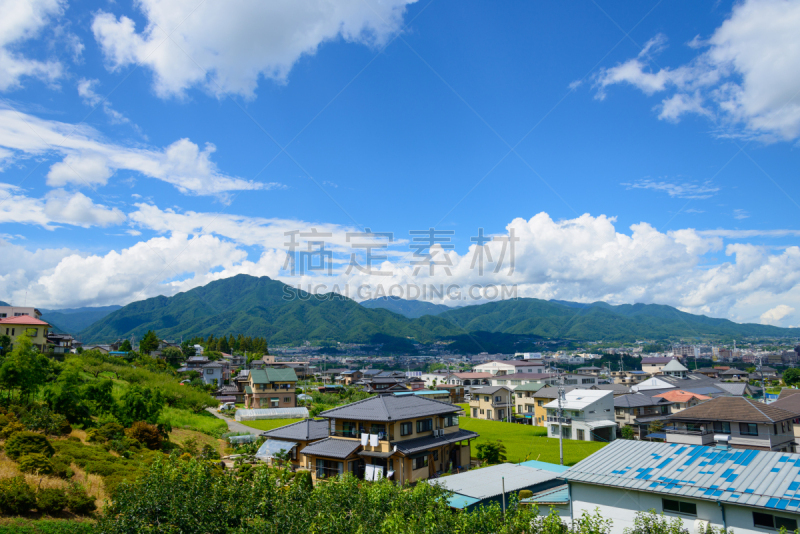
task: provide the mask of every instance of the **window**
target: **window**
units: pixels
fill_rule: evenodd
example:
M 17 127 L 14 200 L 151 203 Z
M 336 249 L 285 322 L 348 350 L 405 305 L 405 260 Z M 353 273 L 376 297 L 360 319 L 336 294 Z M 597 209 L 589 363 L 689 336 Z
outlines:
M 485 414 L 485 410 L 484 409 L 480 409 L 480 414 L 483 415 Z
M 758 429 L 756 423 L 739 423 L 739 430 L 741 435 L 747 435 L 758 436 Z
M 552 425 L 551 428 L 551 435 L 554 436 L 558 436 L 558 426 L 554 425 Z
M 355 422 L 349 421 L 344 421 L 342 424 L 342 432 L 344 437 L 352 437 L 350 438 L 358 437 L 358 430 Z
M 477 408 L 473 408 L 473 412 L 472 416 L 475 417 L 479 416 L 478 415 L 478 410 Z M 481 411 L 482 413 L 482 410 Z
M 486 402 L 490 402 L 490 397 L 488 396 L 484 396 L 484 401 Z
M 576 431 L 577 435 L 577 439 L 582 441 L 585 440 L 585 434 L 583 429 L 577 429 Z
M 544 406 L 544 402 L 543 400 L 539 400 L 538 399 L 537 404 L 539 407 L 543 407 Z
M 663 511 L 686 515 L 697 516 L 697 509 L 696 504 L 687 502 L 667 499 L 662 499 L 662 503 Z
M 417 433 L 425 432 L 427 431 L 431 431 L 433 427 L 432 423 L 432 419 L 428 419 L 418 420 L 417 423 Z
M 494 402 L 497 403 L 501 403 L 502 401 L 502 400 L 501 396 L 495 396 L 494 398 Z
M 594 379 L 591 379 L 585 378 L 583 379 L 582 380 L 582 384 L 589 384 L 594 383 Z
M 284 397 L 284 403 L 291 403 L 291 397 Z
M 412 461 L 412 470 L 423 468 L 428 466 L 428 456 L 426 455 L 418 458 L 414 458 Z
M 456 415 L 449 415 L 444 417 L 444 426 L 445 428 L 458 425 L 458 416 Z
M 279 398 L 270 398 L 270 406 L 274 408 L 275 408 L 279 407 L 280 401 L 279 403 Z
M 400 424 L 400 432 L 401 436 L 406 436 L 412 434 L 413 430 L 413 424 L 410 422 L 404 422 Z
M 438 461 L 439 459 L 438 455 L 438 451 L 434 450 L 436 451 L 433 451 L 433 457 L 434 461 Z
M 798 527 L 797 520 L 765 513 L 757 512 L 753 512 L 753 518 L 754 526 L 778 530 L 782 527 L 785 527 L 787 531 L 795 531 Z
M 730 423 L 728 422 L 714 422 L 713 424 L 714 432 L 716 433 L 731 434 Z

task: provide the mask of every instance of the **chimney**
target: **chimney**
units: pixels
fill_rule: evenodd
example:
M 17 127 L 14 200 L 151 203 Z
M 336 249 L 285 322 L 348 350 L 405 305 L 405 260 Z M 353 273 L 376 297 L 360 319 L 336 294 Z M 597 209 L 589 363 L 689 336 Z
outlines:
M 730 435 L 724 434 L 714 435 L 714 439 L 716 442 L 716 449 L 725 451 L 730 450 Z

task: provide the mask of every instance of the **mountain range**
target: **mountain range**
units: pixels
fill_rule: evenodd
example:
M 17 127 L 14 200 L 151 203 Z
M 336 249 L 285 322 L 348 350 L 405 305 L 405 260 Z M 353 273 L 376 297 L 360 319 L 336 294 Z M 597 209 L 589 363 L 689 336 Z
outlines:
M 412 319 L 421 317 L 425 315 L 436 315 L 452 309 L 449 306 L 416 300 L 409 300 L 394 296 L 389 296 L 363 301 L 360 304 L 364 307 L 372 309 L 380 308 L 385 309 Z
M 524 298 L 447 309 L 431 308 L 438 315 L 408 317 L 381 307 L 410 310 L 416 314 L 423 304 L 377 299 L 365 306 L 337 294 L 312 295 L 266 277 L 238 275 L 168 297 L 160 296 L 132 303 L 112 312 L 78 333 L 84 342 L 101 342 L 142 335 L 152 328 L 163 338 L 176 340 L 196 336 L 239 334 L 266 337 L 272 345 L 298 344 L 304 341 L 368 343 L 393 339 L 412 339 L 422 343 L 440 340 L 452 340 L 478 332 L 507 335 L 512 338 L 565 339 L 584 341 L 632 341 L 640 339 L 709 339 L 755 337 L 799 337 L 800 330 L 753 324 L 740 324 L 727 320 L 686 313 L 669 306 L 653 304 L 612 305 L 602 302 L 587 304 Z

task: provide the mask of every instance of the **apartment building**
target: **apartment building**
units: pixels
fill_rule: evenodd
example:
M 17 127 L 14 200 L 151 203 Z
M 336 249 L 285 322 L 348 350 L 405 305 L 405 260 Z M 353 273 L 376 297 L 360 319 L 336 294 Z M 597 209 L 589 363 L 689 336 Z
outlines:
M 254 369 L 250 370 L 245 388 L 245 407 L 249 409 L 270 408 L 285 408 L 296 407 L 296 389 L 297 377 L 294 370 L 290 368 L 266 368 L 264 369 Z
M 519 373 L 542 373 L 546 372 L 545 364 L 541 361 L 529 360 L 504 360 L 502 361 L 494 360 L 474 366 L 473 371 L 480 373 L 489 373 L 493 375 L 501 375 Z
M 613 420 L 614 410 L 614 397 L 612 391 L 580 389 L 574 389 L 565 394 L 565 398 L 561 401 L 562 417 L 558 417 L 559 402 L 557 398 L 544 406 L 547 412 L 548 435 L 552 437 L 559 437 L 559 426 L 563 438 L 584 441 L 600 441 L 607 442 L 616 439 L 617 423 Z
M 663 420 L 670 415 L 672 402 L 664 398 L 652 397 L 641 394 L 629 394 L 614 398 L 615 421 L 619 424 L 620 428 L 624 426 L 631 426 L 634 430 L 634 437 L 641 440 L 649 435 L 649 426 L 652 422 Z
M 470 462 L 470 442 L 479 435 L 459 428 L 460 407 L 416 395 L 386 396 L 370 398 L 322 412 L 320 415 L 328 420 L 329 428 L 328 437 L 304 447 L 305 468 L 310 470 L 315 481 L 349 472 L 361 479 L 372 480 L 385 477 L 402 484 L 425 480 L 445 471 L 468 467 Z
M 511 411 L 514 406 L 513 392 L 509 388 L 501 386 L 490 386 L 472 389 L 469 404 L 470 413 L 473 418 L 490 420 L 503 421 L 511 417 Z
M 503 375 L 496 375 L 491 378 L 491 382 L 493 386 L 504 386 L 514 390 L 521 385 L 533 382 L 541 383 L 543 385 L 557 385 L 563 376 L 565 386 L 572 386 L 586 388 L 590 388 L 598 384 L 598 377 L 590 374 L 565 373 L 530 373 L 518 372 L 518 373 Z
M 764 404 L 742 397 L 717 397 L 669 416 L 665 428 L 667 442 L 672 443 L 698 445 L 714 445 L 718 442 L 728 443 L 734 448 L 789 452 L 795 452 L 793 421 L 798 415 L 783 409 Z

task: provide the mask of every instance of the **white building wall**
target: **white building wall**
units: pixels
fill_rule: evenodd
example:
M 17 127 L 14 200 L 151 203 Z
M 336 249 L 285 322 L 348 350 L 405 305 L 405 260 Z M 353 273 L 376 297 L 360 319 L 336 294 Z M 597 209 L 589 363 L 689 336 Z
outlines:
M 715 502 L 688 498 L 677 495 L 666 495 L 573 482 L 571 486 L 572 514 L 573 519 L 579 518 L 584 511 L 592 515 L 597 510 L 603 518 L 612 520 L 611 534 L 623 534 L 626 528 L 633 528 L 636 512 L 654 510 L 658 513 L 663 513 L 662 498 L 695 503 L 697 507 L 697 517 L 681 516 L 668 512 L 664 514 L 669 519 L 677 516 L 683 523 L 684 527 L 692 534 L 699 534 L 696 525 L 696 520 L 706 520 L 715 528 L 723 528 L 722 508 Z M 764 509 L 755 509 L 722 502 L 725 510 L 725 517 L 728 529 L 732 529 L 737 534 L 761 534 L 774 531 L 754 527 L 752 512 L 757 511 L 795 518 L 794 514 Z

